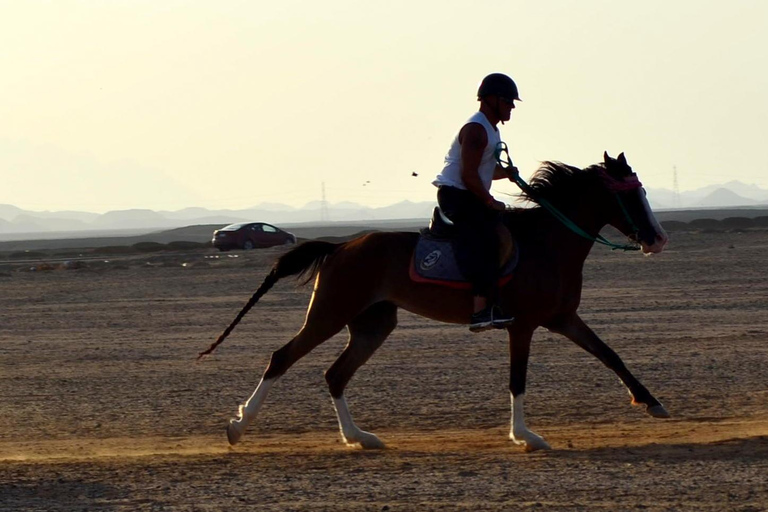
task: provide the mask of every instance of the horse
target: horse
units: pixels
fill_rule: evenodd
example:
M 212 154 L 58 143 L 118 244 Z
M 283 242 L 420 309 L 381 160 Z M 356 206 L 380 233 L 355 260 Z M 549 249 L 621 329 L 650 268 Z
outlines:
M 670 417 L 666 409 L 627 368 L 619 356 L 589 328 L 577 313 L 581 298 L 583 265 L 601 230 L 606 224 L 615 227 L 647 255 L 662 252 L 669 239 L 653 215 L 641 184 L 622 152 L 616 159 L 605 153 L 602 162 L 582 169 L 554 161 L 543 162 L 521 194 L 533 207 L 508 208 L 500 218 L 522 251 L 512 278 L 497 290 L 501 307 L 515 316 L 514 324 L 507 327 L 510 362 L 509 388 L 511 403 L 510 439 L 528 451 L 551 448 L 544 438 L 526 427 L 524 412 L 527 368 L 532 335 L 539 326 L 565 336 L 613 370 L 627 388 L 633 405 L 643 404 L 648 415 L 659 418 Z M 343 443 L 368 449 L 384 448 L 384 443 L 375 435 L 356 426 L 343 393 L 352 376 L 372 355 L 396 327 L 398 308 L 438 321 L 459 324 L 468 324 L 472 311 L 471 291 L 412 281 L 409 276 L 409 265 L 419 234 L 410 232 L 373 232 L 343 243 L 307 241 L 279 257 L 267 277 L 228 327 L 200 358 L 212 352 L 230 333 L 247 312 L 280 279 L 290 276 L 316 278 L 304 325 L 290 342 L 273 352 L 257 388 L 226 427 L 229 445 L 238 443 L 262 405 L 271 387 L 294 363 L 347 326 L 349 336 L 347 346 L 324 375 L 335 407 Z M 540 205 L 548 202 L 578 227 L 572 230 Z

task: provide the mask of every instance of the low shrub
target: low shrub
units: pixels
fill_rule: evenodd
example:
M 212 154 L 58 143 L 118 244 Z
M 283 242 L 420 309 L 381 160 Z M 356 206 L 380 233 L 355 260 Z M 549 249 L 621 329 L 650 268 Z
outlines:
M 39 259 L 44 258 L 48 256 L 46 253 L 38 251 L 18 251 L 9 254 L 8 259 Z
M 84 256 L 86 252 L 91 252 L 87 250 L 70 250 L 68 251 L 58 251 L 52 254 L 52 257 L 59 258 L 78 258 Z
M 130 246 L 137 251 L 142 253 L 157 252 L 165 250 L 168 248 L 165 244 L 154 242 L 140 242 Z
M 691 229 L 691 226 L 686 222 L 671 220 L 663 221 L 660 223 L 664 230 L 668 232 L 679 231 L 686 231 Z
M 688 224 L 693 228 L 698 230 L 713 231 L 719 231 L 723 230 L 723 225 L 719 220 L 708 218 L 701 219 L 695 219 Z
M 754 227 L 755 223 L 752 218 L 742 217 L 729 217 L 722 220 L 722 225 L 728 229 L 746 229 Z
M 167 244 L 168 248 L 172 250 L 193 250 L 212 247 L 212 244 L 209 242 L 203 242 L 181 241 L 174 241 Z
M 93 250 L 94 253 L 112 255 L 131 254 L 137 252 L 134 248 L 130 246 L 107 246 L 99 248 Z

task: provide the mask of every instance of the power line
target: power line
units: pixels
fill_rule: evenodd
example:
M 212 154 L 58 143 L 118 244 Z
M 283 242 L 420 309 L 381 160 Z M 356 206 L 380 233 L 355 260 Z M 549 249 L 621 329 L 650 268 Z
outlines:
M 673 165 L 673 204 L 674 208 L 680 208 L 680 194 L 679 189 L 678 178 L 677 167 Z
M 321 200 L 320 217 L 320 221 L 324 222 L 329 221 L 329 217 L 328 204 L 326 199 L 325 186 L 324 180 L 321 184 Z

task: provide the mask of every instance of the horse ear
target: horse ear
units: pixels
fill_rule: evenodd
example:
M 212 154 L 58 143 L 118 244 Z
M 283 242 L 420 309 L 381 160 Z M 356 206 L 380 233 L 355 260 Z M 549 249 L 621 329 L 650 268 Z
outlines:
M 620 164 L 625 165 L 627 165 L 627 161 L 623 152 L 618 155 L 617 160 Z
M 608 155 L 607 151 L 604 151 L 604 163 L 607 164 L 611 161 L 611 157 Z

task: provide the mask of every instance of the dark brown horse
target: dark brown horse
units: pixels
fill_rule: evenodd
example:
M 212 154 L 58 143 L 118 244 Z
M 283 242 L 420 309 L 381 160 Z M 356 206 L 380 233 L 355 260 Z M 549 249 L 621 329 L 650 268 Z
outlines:
M 513 278 L 498 293 L 503 309 L 515 315 L 515 323 L 507 329 L 509 337 L 512 416 L 510 439 L 529 450 L 548 449 L 546 441 L 525 426 L 523 407 L 529 351 L 533 332 L 540 326 L 569 338 L 613 370 L 627 387 L 634 403 L 645 404 L 647 413 L 655 417 L 669 417 L 663 406 L 630 372 L 619 357 L 576 314 L 581 298 L 583 264 L 600 230 L 609 223 L 641 246 L 645 254 L 662 252 L 668 238 L 655 219 L 638 180 L 621 153 L 616 160 L 604 154 L 604 162 L 582 169 L 546 161 L 533 177 L 525 195 L 529 200 L 552 204 L 586 233 L 576 234 L 542 207 L 509 209 L 503 216 L 503 221 L 523 251 Z M 226 429 L 230 445 L 237 443 L 256 416 L 271 386 L 296 362 L 346 326 L 349 332 L 349 343 L 325 375 L 338 416 L 342 438 L 348 444 L 371 448 L 384 447 L 378 437 L 355 426 L 343 393 L 355 371 L 371 357 L 397 325 L 397 308 L 442 322 L 467 323 L 472 311 L 472 292 L 410 281 L 409 266 L 418 235 L 414 233 L 392 233 L 376 232 L 339 245 L 314 240 L 303 244 L 280 257 L 269 275 L 229 327 L 203 355 L 211 352 L 229 333 L 251 307 L 282 277 L 317 273 L 314 290 L 303 327 L 291 341 L 274 352 L 259 385 Z

